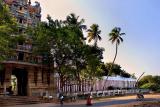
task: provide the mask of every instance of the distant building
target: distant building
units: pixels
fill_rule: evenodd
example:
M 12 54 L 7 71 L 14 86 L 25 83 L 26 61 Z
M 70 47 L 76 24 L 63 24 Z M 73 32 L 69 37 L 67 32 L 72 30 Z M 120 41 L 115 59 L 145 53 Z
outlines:
M 36 96 L 45 95 L 46 93 L 51 95 L 54 94 L 54 80 L 50 77 L 53 75 L 48 68 L 48 67 L 42 64 L 42 60 L 43 60 L 41 56 L 35 56 L 32 52 L 32 38 L 31 40 L 27 35 L 24 41 L 19 41 L 16 46 L 13 46 L 13 50 L 12 55 L 9 55 L 8 60 L 3 62 L 4 66 L 4 68 L 0 73 L 0 93 L 3 93 L 3 91 L 8 89 L 10 86 L 14 84 L 14 86 L 12 86 L 13 91 L 18 95 L 27 96 Z M 33 27 L 35 27 L 37 23 L 41 21 L 41 10 L 40 3 L 36 1 L 34 5 L 32 5 L 30 0 L 3 0 L 4 2 L 5 3 L 9 6 L 11 14 L 17 19 L 19 32 L 17 32 L 17 35 L 26 35 L 25 33 L 26 29 L 28 26 Z

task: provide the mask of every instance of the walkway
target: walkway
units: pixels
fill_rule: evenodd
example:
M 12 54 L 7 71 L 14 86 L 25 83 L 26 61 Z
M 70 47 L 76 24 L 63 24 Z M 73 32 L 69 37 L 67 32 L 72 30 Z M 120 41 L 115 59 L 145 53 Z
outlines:
M 140 103 L 140 101 L 136 101 L 135 98 L 135 96 L 125 96 L 123 97 L 108 98 L 104 98 L 99 100 L 94 100 L 93 105 L 92 107 L 113 107 L 111 106 L 117 107 L 116 105 L 118 105 L 118 107 L 121 105 L 121 104 L 125 104 L 136 103 L 134 104 Z M 62 107 L 61 105 L 57 104 L 54 104 L 49 103 L 45 104 L 41 104 L 31 105 L 26 105 L 12 106 L 13 107 Z M 79 101 L 78 103 L 78 101 L 74 103 L 66 103 L 62 106 L 64 107 L 88 107 L 85 105 L 86 101 L 84 99 L 83 101 Z M 160 98 L 160 95 L 145 95 L 145 97 L 144 101 L 156 101 L 158 100 L 159 102 Z

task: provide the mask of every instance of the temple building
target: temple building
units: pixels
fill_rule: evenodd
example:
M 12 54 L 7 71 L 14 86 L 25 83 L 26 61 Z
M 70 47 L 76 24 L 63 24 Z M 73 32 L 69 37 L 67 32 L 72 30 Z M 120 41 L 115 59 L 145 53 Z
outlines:
M 16 46 L 13 46 L 13 52 L 11 56 L 9 56 L 7 60 L 3 62 L 4 70 L 3 68 L 0 72 L 0 93 L 2 93 L 13 90 L 13 94 L 20 96 L 40 96 L 46 94 L 54 95 L 54 82 L 53 78 L 50 77 L 55 75 L 48 69 L 48 67 L 42 64 L 42 57 L 40 56 L 35 56 L 32 52 L 32 41 L 29 37 L 24 40 L 25 41 L 19 41 Z M 40 3 L 35 1 L 34 5 L 32 5 L 30 0 L 3 0 L 4 2 L 5 3 L 9 6 L 11 14 L 17 19 L 18 25 L 18 35 L 25 34 L 26 29 L 28 26 L 32 27 L 36 26 L 37 23 L 41 21 L 41 10 Z

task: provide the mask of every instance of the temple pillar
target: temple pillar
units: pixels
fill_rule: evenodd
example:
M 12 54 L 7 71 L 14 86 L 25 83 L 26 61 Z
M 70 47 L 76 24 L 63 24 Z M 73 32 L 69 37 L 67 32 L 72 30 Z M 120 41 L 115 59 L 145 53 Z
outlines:
M 7 89 L 9 86 L 11 86 L 11 80 L 12 70 L 12 66 L 10 65 L 6 65 L 5 70 L 5 78 L 4 83 Z
M 33 75 L 33 71 L 32 73 L 33 70 L 32 69 L 34 68 L 30 67 L 27 69 L 28 73 L 28 85 L 27 92 L 28 90 L 27 94 L 28 92 L 28 96 L 32 96 L 31 90 L 32 91 L 31 89 L 33 81 L 33 77 L 32 79 Z
M 54 82 L 56 82 L 54 77 L 54 73 L 52 72 L 51 72 L 49 77 L 50 79 L 49 91 L 50 95 L 55 96 L 56 96 L 56 83 Z
M 40 86 L 42 86 L 42 74 L 41 69 L 38 69 L 37 74 L 37 84 Z

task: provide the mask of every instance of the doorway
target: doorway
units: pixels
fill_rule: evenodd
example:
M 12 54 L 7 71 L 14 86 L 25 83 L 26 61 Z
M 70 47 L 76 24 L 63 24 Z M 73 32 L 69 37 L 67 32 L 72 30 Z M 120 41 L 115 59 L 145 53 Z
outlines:
M 12 89 L 10 90 L 12 90 L 14 95 L 17 95 L 17 77 L 15 75 L 11 75 L 11 84 L 12 88 L 11 86 Z
M 14 76 L 16 79 L 16 83 L 15 81 L 16 85 L 15 84 L 16 88 L 17 92 L 16 90 L 18 96 L 27 96 L 27 92 L 28 80 L 28 71 L 27 73 L 26 69 L 15 68 L 12 72 L 12 78 Z

